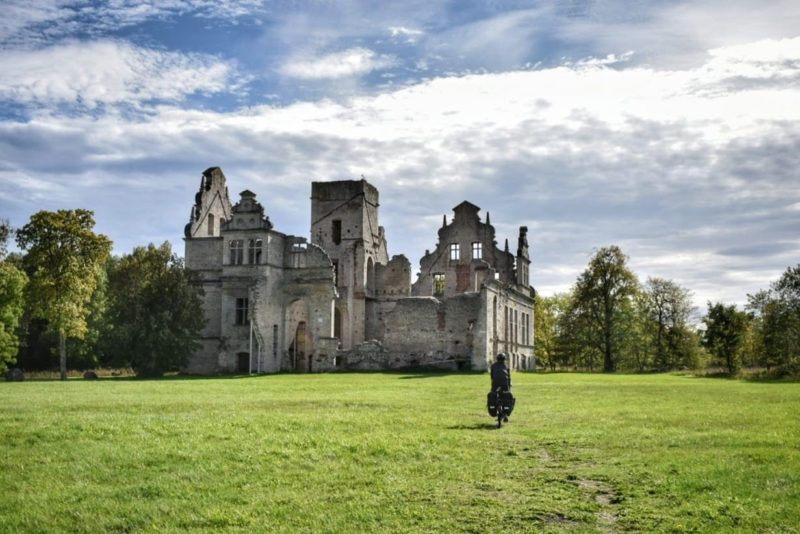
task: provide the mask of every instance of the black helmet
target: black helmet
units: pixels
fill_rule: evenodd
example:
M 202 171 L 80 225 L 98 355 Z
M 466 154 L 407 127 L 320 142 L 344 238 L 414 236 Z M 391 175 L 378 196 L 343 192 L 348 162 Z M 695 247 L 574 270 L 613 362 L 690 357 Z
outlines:
M 497 355 L 496 359 L 499 361 L 503 361 L 507 358 L 506 354 L 501 352 L 502 353 L 497 354 Z

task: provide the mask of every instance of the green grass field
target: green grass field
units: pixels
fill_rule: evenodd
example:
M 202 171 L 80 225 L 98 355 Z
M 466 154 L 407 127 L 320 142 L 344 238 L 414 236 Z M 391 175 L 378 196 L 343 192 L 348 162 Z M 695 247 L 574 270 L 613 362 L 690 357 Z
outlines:
M 384 374 L 299 375 L 148 381 L 117 379 L 0 383 L 0 529 L 6 532 L 184 530 L 247 530 L 297 532 L 362 532 L 696 531 L 798 532 L 800 521 L 800 384 L 750 382 L 665 375 L 514 374 L 517 407 L 509 424 L 497 430 L 485 410 L 487 374 Z

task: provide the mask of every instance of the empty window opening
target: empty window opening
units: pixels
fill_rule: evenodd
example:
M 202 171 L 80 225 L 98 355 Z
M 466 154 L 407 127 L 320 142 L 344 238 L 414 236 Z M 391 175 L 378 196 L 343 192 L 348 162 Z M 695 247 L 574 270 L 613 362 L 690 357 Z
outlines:
M 482 243 L 480 242 L 473 242 L 472 245 L 472 258 L 475 259 L 482 259 Z
M 261 239 L 250 239 L 248 242 L 248 263 L 253 264 L 261 264 L 262 247 L 263 243 Z
M 434 283 L 433 286 L 433 291 L 434 295 L 439 296 L 444 295 L 446 285 L 445 280 L 445 273 L 434 273 L 433 278 Z
M 215 234 L 214 215 L 209 213 L 208 218 L 208 224 L 207 231 L 209 236 L 213 236 Z
M 250 373 L 250 357 L 249 353 L 245 352 L 238 352 L 237 355 L 237 372 L 242 373 Z
M 450 246 L 450 260 L 452 261 L 456 261 L 460 259 L 460 247 L 459 243 L 451 243 Z
M 332 240 L 334 244 L 340 244 L 342 239 L 342 225 L 341 220 L 332 220 Z
M 509 338 L 509 310 L 508 306 L 504 306 L 504 341 L 508 342 Z
M 236 298 L 235 319 L 235 325 L 244 325 L 249 324 L 249 315 L 248 311 L 249 303 L 248 298 Z
M 230 245 L 230 263 L 233 265 L 240 265 L 243 263 L 244 249 L 244 245 L 243 240 L 231 240 Z

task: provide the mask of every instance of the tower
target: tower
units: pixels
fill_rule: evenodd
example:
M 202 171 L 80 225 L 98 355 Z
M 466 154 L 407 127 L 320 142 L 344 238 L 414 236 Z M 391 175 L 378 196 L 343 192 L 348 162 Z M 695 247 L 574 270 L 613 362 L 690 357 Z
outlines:
M 345 350 L 366 340 L 368 317 L 376 295 L 376 271 L 379 264 L 386 265 L 388 258 L 384 230 L 378 223 L 379 194 L 376 188 L 363 179 L 358 181 L 313 182 L 311 201 L 311 241 L 324 249 L 332 260 L 338 295 L 334 310 L 334 336 L 339 338 Z

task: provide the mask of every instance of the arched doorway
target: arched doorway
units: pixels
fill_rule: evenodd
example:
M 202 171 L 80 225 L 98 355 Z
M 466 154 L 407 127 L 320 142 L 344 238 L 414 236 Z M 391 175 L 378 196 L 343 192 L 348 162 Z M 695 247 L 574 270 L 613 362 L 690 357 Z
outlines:
M 292 345 L 293 351 L 294 371 L 299 373 L 310 372 L 311 363 L 310 358 L 309 347 L 306 322 L 302 321 L 298 323 Z
M 314 349 L 313 344 L 313 339 L 310 327 L 308 308 L 305 302 L 301 300 L 296 300 L 290 304 L 287 310 L 286 325 L 286 342 L 285 346 L 288 347 L 288 361 L 284 368 L 288 368 L 290 371 L 302 373 L 311 371 L 311 361 L 310 359 Z

